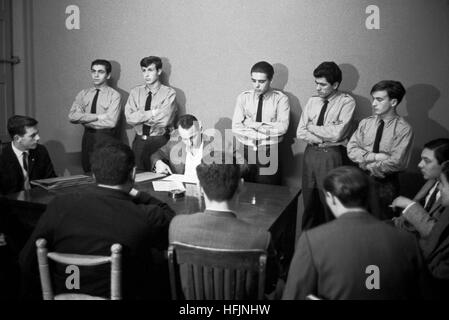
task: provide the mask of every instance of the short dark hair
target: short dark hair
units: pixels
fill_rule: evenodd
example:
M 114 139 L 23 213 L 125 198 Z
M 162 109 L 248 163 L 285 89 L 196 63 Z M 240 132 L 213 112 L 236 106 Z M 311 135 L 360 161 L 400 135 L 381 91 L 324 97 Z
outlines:
M 140 66 L 145 68 L 150 66 L 151 64 L 155 64 L 156 69 L 159 70 L 161 69 L 163 65 L 162 62 L 161 58 L 154 56 L 150 56 L 148 57 L 144 57 L 140 62 Z
M 38 121 L 33 118 L 27 116 L 15 115 L 8 119 L 7 126 L 8 132 L 11 138 L 13 139 L 15 135 L 23 136 L 26 132 L 26 127 L 33 127 L 37 125 Z
M 342 79 L 342 74 L 341 70 L 337 64 L 335 62 L 331 61 L 330 62 L 326 61 L 327 62 L 322 62 L 313 72 L 314 77 L 316 78 L 320 78 L 324 77 L 328 83 L 332 85 L 338 82 L 340 86 Z
M 241 175 L 240 168 L 232 154 L 228 154 L 220 151 L 213 151 L 211 155 L 206 155 L 196 169 L 197 175 L 201 186 L 209 199 L 216 201 L 224 201 L 232 199 L 238 187 Z M 226 159 L 233 159 L 231 164 L 226 163 Z M 211 161 L 211 159 L 218 160 L 216 161 Z
M 120 185 L 126 183 L 129 179 L 132 171 L 135 165 L 135 159 L 134 154 L 129 146 L 119 142 L 110 142 L 97 147 L 92 154 L 91 159 L 91 163 L 92 171 L 95 176 L 96 182 L 100 184 L 111 185 Z
M 181 127 L 184 129 L 190 129 L 194 124 L 198 126 L 199 128 L 199 123 L 196 117 L 190 114 L 186 114 L 181 116 L 180 116 L 177 122 L 177 128 Z
M 371 95 L 375 92 L 382 91 L 386 91 L 390 99 L 396 99 L 398 103 L 397 104 L 399 105 L 403 98 L 406 93 L 406 91 L 404 87 L 401 82 L 392 80 L 384 80 L 375 84 L 372 88 L 370 93 Z
M 343 166 L 331 170 L 324 179 L 324 190 L 331 193 L 339 199 L 343 205 L 349 208 L 354 207 L 361 207 L 366 209 L 368 208 L 368 204 L 370 188 L 370 184 L 368 176 L 362 171 L 359 168 L 351 166 Z
M 91 64 L 91 69 L 92 69 L 94 65 L 100 65 L 104 66 L 108 75 L 112 72 L 112 66 L 110 62 L 106 60 L 102 59 L 95 59 Z
M 273 78 L 274 73 L 274 69 L 272 65 L 269 63 L 265 61 L 260 61 L 253 65 L 250 72 L 251 73 L 255 72 L 262 73 L 266 74 L 267 78 L 271 81 Z
M 445 162 L 449 160 L 449 139 L 445 138 L 438 138 L 440 139 L 435 139 L 428 142 L 423 146 L 424 149 L 428 149 L 434 151 L 434 154 L 436 159 L 440 165 Z

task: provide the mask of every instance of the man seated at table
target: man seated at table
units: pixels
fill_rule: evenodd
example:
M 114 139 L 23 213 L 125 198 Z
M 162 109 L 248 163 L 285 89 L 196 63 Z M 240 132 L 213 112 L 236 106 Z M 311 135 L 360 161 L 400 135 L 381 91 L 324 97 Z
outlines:
M 441 290 L 440 294 L 447 298 L 449 297 L 449 161 L 442 163 L 442 168 L 439 179 L 438 186 L 440 209 L 433 211 L 425 208 L 419 202 L 400 196 L 393 201 L 393 206 L 402 208 L 406 208 L 402 212 L 402 216 L 416 231 L 422 251 L 430 270 Z
M 37 125 L 38 121 L 32 118 L 25 116 L 15 115 L 8 119 L 7 128 L 12 141 L 1 146 L 0 153 L 0 193 L 5 194 L 17 192 L 23 190 L 29 190 L 31 187 L 30 181 L 32 180 L 56 177 L 52 162 L 45 146 L 38 144 L 40 137 Z
M 272 292 L 277 281 L 279 267 L 272 244 L 270 232 L 259 228 L 249 223 L 239 219 L 239 214 L 236 210 L 238 203 L 239 194 L 243 187 L 240 168 L 232 154 L 218 152 L 214 156 L 215 163 L 208 157 L 204 157 L 196 169 L 201 190 L 204 195 L 206 211 L 187 215 L 178 215 L 171 221 L 169 232 L 169 243 L 180 242 L 200 246 L 223 249 L 262 249 L 268 251 L 268 258 L 266 288 L 266 292 Z M 227 159 L 232 159 L 231 163 L 226 163 Z
M 180 117 L 177 123 L 177 129 L 173 134 L 169 142 L 152 155 L 150 159 L 152 168 L 158 173 L 173 174 L 184 174 L 192 177 L 196 177 L 196 167 L 201 161 L 204 151 L 209 149 L 209 145 L 212 141 L 212 138 L 204 134 L 201 125 L 195 116 L 187 114 Z
M 442 171 L 442 164 L 449 160 L 449 139 L 441 138 L 427 142 L 424 146 L 421 155 L 421 160 L 418 166 L 426 182 L 412 200 L 418 203 L 433 217 L 437 218 L 444 209 L 441 203 L 440 178 Z M 416 221 L 413 221 L 413 216 L 408 215 L 408 207 L 413 201 L 402 197 L 398 197 L 393 202 L 392 206 L 403 210 L 401 216 L 393 218 L 393 222 L 396 227 L 420 234 L 427 234 L 430 230 L 424 231 L 421 226 L 416 225 Z
M 134 154 L 128 146 L 118 143 L 106 145 L 94 151 L 92 159 L 92 169 L 97 185 L 67 194 L 57 195 L 48 205 L 20 256 L 20 263 L 24 281 L 25 298 L 30 298 L 28 294 L 36 294 L 39 288 L 35 241 L 39 238 L 47 239 L 49 251 L 78 254 L 99 255 L 110 255 L 111 244 L 118 243 L 123 246 L 122 271 L 122 293 L 124 298 L 139 299 L 159 299 L 168 298 L 168 273 L 166 262 L 161 266 L 155 264 L 155 259 L 160 258 L 157 254 L 157 250 L 166 250 L 168 243 L 168 227 L 174 213 L 167 205 L 143 192 L 139 192 L 133 188 L 136 169 Z M 109 289 L 110 266 L 92 271 L 81 271 L 79 291 L 70 291 L 64 287 L 67 276 L 62 267 L 55 270 L 58 281 L 54 283 L 56 294 L 64 292 L 88 294 L 105 297 L 109 296 Z
M 335 216 L 335 220 L 303 232 L 298 241 L 291 264 L 284 292 L 283 299 L 305 299 L 310 293 L 323 299 L 404 299 L 420 297 L 422 279 L 426 279 L 424 264 L 417 241 L 412 235 L 397 229 L 373 217 L 367 211 L 369 195 L 369 179 L 360 169 L 353 167 L 340 167 L 330 171 L 323 182 L 327 204 Z

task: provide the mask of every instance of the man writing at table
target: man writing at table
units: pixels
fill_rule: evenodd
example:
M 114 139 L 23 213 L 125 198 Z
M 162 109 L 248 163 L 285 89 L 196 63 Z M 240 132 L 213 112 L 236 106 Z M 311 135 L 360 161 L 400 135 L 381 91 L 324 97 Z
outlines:
M 34 298 L 33 294 L 37 294 L 39 290 L 35 240 L 42 237 L 47 240 L 49 251 L 94 255 L 110 255 L 111 244 L 118 243 L 123 246 L 122 278 L 123 298 L 138 299 L 162 299 L 168 291 L 168 275 L 165 262 L 161 265 L 155 262 L 161 260 L 161 253 L 157 250 L 166 250 L 168 242 L 168 227 L 174 213 L 167 205 L 143 192 L 137 192 L 133 187 L 136 169 L 133 151 L 124 144 L 115 143 L 104 146 L 94 151 L 92 159 L 92 169 L 97 185 L 67 194 L 56 196 L 48 205 L 20 256 L 20 263 L 23 279 L 25 298 Z M 81 271 L 79 292 L 73 292 L 105 297 L 109 297 L 109 273 L 107 268 Z M 63 269 L 56 268 L 55 294 L 68 292 L 64 285 L 67 276 Z

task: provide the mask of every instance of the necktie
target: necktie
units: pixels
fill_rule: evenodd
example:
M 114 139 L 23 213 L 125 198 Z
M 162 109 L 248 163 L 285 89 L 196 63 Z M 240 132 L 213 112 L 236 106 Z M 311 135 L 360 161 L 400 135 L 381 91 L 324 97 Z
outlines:
M 28 154 L 27 152 L 23 152 L 22 155 L 22 161 L 24 170 L 28 173 Z
M 328 100 L 324 100 L 324 104 L 323 105 L 316 125 L 319 126 L 323 126 L 324 121 L 324 117 L 326 112 L 329 101 Z
M 96 93 L 93 100 L 91 107 L 91 112 L 92 114 L 96 114 L 96 110 L 98 97 L 100 89 L 96 89 Z
M 263 99 L 263 95 L 262 93 L 259 97 L 258 103 L 258 107 L 256 117 L 256 122 L 262 122 L 262 115 Z
M 434 190 L 426 204 L 424 208 L 427 212 L 430 212 L 431 209 L 435 203 L 438 191 L 439 191 L 438 186 L 434 189 Z
M 384 126 L 384 121 L 382 120 L 381 119 L 377 129 L 374 143 L 373 148 L 373 153 L 379 153 L 379 149 L 380 143 L 382 137 Z
M 151 90 L 148 94 L 145 104 L 145 111 L 147 111 L 151 110 L 152 95 Z M 148 136 L 149 136 L 151 127 L 144 124 L 143 127 L 143 135 Z
M 22 155 L 22 159 L 23 167 L 26 172 L 26 173 L 24 176 L 24 190 L 29 190 L 31 189 L 29 181 L 29 174 L 28 169 L 29 171 L 28 164 L 28 154 L 27 152 L 23 152 Z

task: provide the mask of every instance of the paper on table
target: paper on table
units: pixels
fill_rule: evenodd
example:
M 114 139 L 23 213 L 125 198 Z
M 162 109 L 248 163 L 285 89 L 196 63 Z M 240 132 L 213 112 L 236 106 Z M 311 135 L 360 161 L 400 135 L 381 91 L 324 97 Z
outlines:
M 150 180 L 154 180 L 159 179 L 166 176 L 165 174 L 150 172 L 144 172 L 136 174 L 135 181 L 136 182 L 141 182 Z
M 161 180 L 166 181 L 174 181 L 184 183 L 197 184 L 198 182 L 198 181 L 197 177 L 193 177 L 180 174 L 172 174 Z
M 186 191 L 182 182 L 158 180 L 159 181 L 154 181 L 152 182 L 154 190 L 157 191 L 169 191 L 178 189 L 184 191 Z

